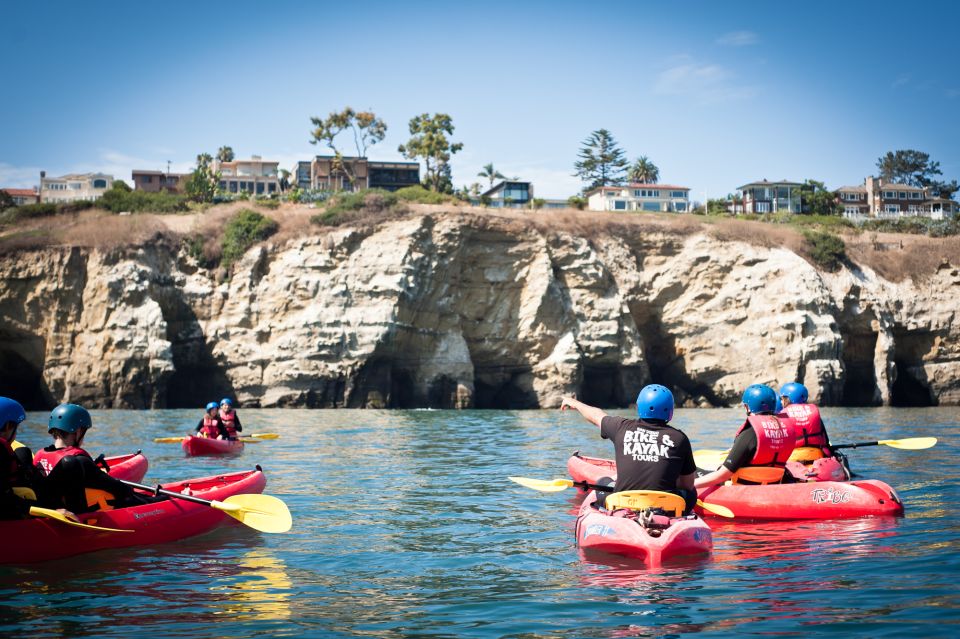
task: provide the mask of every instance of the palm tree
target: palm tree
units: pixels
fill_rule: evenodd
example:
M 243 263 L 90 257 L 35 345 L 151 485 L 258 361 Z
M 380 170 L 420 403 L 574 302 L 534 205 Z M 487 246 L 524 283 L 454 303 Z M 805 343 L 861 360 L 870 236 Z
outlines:
M 659 179 L 659 168 L 646 156 L 640 156 L 628 170 L 628 180 L 633 183 L 650 184 L 656 184 Z
M 490 183 L 490 189 L 493 186 L 494 180 L 501 179 L 506 179 L 505 176 L 495 169 L 493 163 L 488 164 L 483 166 L 483 170 L 477 174 L 480 177 L 488 178 Z
M 235 156 L 233 149 L 229 146 L 221 146 L 217 153 L 217 158 L 219 162 L 223 163 L 227 162 L 231 162 L 234 160 Z

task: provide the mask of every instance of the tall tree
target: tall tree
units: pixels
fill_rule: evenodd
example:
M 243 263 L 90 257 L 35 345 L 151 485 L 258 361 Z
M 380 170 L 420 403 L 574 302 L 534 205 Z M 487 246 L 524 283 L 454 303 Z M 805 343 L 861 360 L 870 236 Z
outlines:
M 826 189 L 824 182 L 807 179 L 799 189 L 800 193 L 802 209 L 803 212 L 818 215 L 839 215 L 842 211 L 839 203 L 832 192 Z
M 659 168 L 646 156 L 641 156 L 630 166 L 627 172 L 627 178 L 631 183 L 656 184 L 659 180 Z
M 913 186 L 922 187 L 930 185 L 933 181 L 933 176 L 942 174 L 938 162 L 931 162 L 929 154 L 914 150 L 898 150 L 894 152 L 889 152 L 884 156 L 878 159 L 877 165 L 881 178 L 888 182 L 905 183 Z
M 589 190 L 600 186 L 615 185 L 622 183 L 628 162 L 622 149 L 619 148 L 611 133 L 605 129 L 600 129 L 591 133 L 589 137 L 585 140 L 578 154 L 579 159 L 574 166 L 576 170 L 574 175 L 589 183 L 585 190 Z
M 487 178 L 489 180 L 490 188 L 492 188 L 494 181 L 498 179 L 502 180 L 506 179 L 504 175 L 495 169 L 493 163 L 489 163 L 483 166 L 483 170 L 476 175 L 479 177 Z
M 213 201 L 221 176 L 219 172 L 213 172 L 211 165 L 214 158 L 208 153 L 202 153 L 197 155 L 197 167 L 190 175 L 185 184 L 185 193 L 192 199 L 199 202 L 209 202 Z
M 341 111 L 330 113 L 326 119 L 310 117 L 314 129 L 311 133 L 311 144 L 323 143 L 334 152 L 333 169 L 344 173 L 352 185 L 355 181 L 355 173 L 348 162 L 344 162 L 342 153 L 336 142 L 337 136 L 346 131 L 351 131 L 358 158 L 366 158 L 367 149 L 384 139 L 388 126 L 371 111 L 356 111 L 348 106 Z
M 235 159 L 235 155 L 232 147 L 228 146 L 221 146 L 217 153 L 217 160 L 222 163 L 227 162 L 231 162 Z
M 451 174 L 449 163 L 451 156 L 462 149 L 463 143 L 452 143 L 448 137 L 453 135 L 454 129 L 451 116 L 441 113 L 430 115 L 425 113 L 411 119 L 409 123 L 410 140 L 398 147 L 399 152 L 409 159 L 423 158 L 425 165 L 425 181 L 430 189 L 439 192 L 445 192 L 452 187 Z

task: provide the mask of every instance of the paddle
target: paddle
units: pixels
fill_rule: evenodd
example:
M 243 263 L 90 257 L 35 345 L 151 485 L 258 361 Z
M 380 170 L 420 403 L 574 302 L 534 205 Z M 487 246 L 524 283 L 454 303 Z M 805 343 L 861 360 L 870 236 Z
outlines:
M 29 514 L 36 517 L 48 518 L 53 519 L 72 526 L 101 531 L 112 532 L 124 532 L 122 533 L 134 532 L 134 530 L 119 529 L 96 526 L 83 523 L 72 519 L 57 510 L 37 507 L 30 507 Z
M 248 526 L 262 532 L 279 533 L 289 531 L 292 525 L 292 517 L 285 503 L 276 497 L 259 494 L 243 494 L 233 495 L 222 501 L 208 500 L 163 489 L 158 486 L 153 487 L 124 480 L 117 480 L 129 486 L 183 500 L 206 505 L 221 511 Z
M 599 485 L 580 481 L 574 481 L 569 479 L 557 478 L 549 481 L 520 477 L 507 477 L 512 481 L 526 487 L 543 492 L 559 492 L 575 486 L 591 490 L 610 491 L 612 487 Z M 707 511 L 722 517 L 732 518 L 736 516 L 728 507 L 715 504 L 709 504 L 698 499 L 697 504 Z
M 273 433 L 257 433 L 241 437 L 238 440 L 247 443 L 256 443 L 262 440 L 270 440 L 279 438 L 279 434 Z M 178 437 L 164 437 L 154 438 L 154 443 L 178 443 L 182 442 L 184 438 L 182 435 Z
M 896 440 L 881 440 L 870 442 L 863 442 L 848 444 L 832 445 L 829 447 L 833 450 L 847 448 L 854 448 L 870 446 L 882 445 L 905 450 L 919 450 L 933 447 L 938 441 L 936 437 L 916 437 Z

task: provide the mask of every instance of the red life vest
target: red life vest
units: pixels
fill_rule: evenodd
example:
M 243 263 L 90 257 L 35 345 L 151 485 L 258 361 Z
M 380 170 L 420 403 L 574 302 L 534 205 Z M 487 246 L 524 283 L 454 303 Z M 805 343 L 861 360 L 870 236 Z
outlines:
M 758 414 L 751 414 L 736 435 L 738 435 L 748 426 L 752 428 L 757 437 L 757 450 L 750 462 L 749 466 L 769 466 L 783 468 L 796 444 L 793 421 L 789 417 Z
M 812 404 L 790 404 L 784 408 L 784 412 L 795 422 L 796 442 L 796 447 L 815 447 L 823 449 L 829 455 L 827 436 L 824 430 L 818 407 Z
M 219 412 L 220 419 L 226 430 L 230 438 L 236 438 L 238 434 L 235 427 L 236 415 L 235 411 L 232 410 L 228 413 L 224 413 L 222 409 Z
M 44 476 L 48 476 L 56 466 L 64 457 L 76 455 L 92 458 L 86 451 L 81 448 L 73 446 L 67 447 L 50 451 L 42 449 L 35 454 L 34 459 L 34 465 L 39 468 Z
M 217 427 L 218 419 L 209 417 L 209 414 L 205 414 L 203 418 L 203 424 L 198 434 L 202 437 L 213 438 L 217 438 L 220 434 L 219 428 Z

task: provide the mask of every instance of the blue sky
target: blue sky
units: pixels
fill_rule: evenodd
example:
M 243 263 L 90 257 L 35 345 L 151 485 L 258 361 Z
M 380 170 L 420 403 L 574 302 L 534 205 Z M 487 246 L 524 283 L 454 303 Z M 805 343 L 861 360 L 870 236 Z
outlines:
M 452 162 L 454 185 L 472 184 L 483 164 L 491 162 L 506 175 L 532 180 L 538 196 L 565 198 L 581 189 L 572 167 L 582 141 L 596 128 L 609 128 L 631 160 L 645 154 L 660 167 L 662 181 L 691 187 L 693 199 L 723 195 L 754 179 L 819 179 L 831 187 L 861 183 L 886 151 L 904 148 L 923 150 L 940 162 L 945 179 L 960 179 L 960 60 L 957 31 L 960 3 L 814 2 L 521 2 L 261 2 L 69 3 L 16 1 L 4 4 L 3 21 L 18 28 L 2 30 L 0 58 L 8 89 L 0 105 L 0 186 L 25 187 L 38 183 L 38 174 L 101 170 L 129 180 L 132 168 L 187 170 L 198 153 L 230 144 L 241 158 L 255 153 L 286 165 L 326 150 L 309 144 L 310 118 L 349 106 L 373 110 L 389 124 L 387 139 L 367 152 L 372 159 L 401 159 L 396 146 L 408 139 L 408 119 L 422 112 L 449 112 L 464 148 Z

